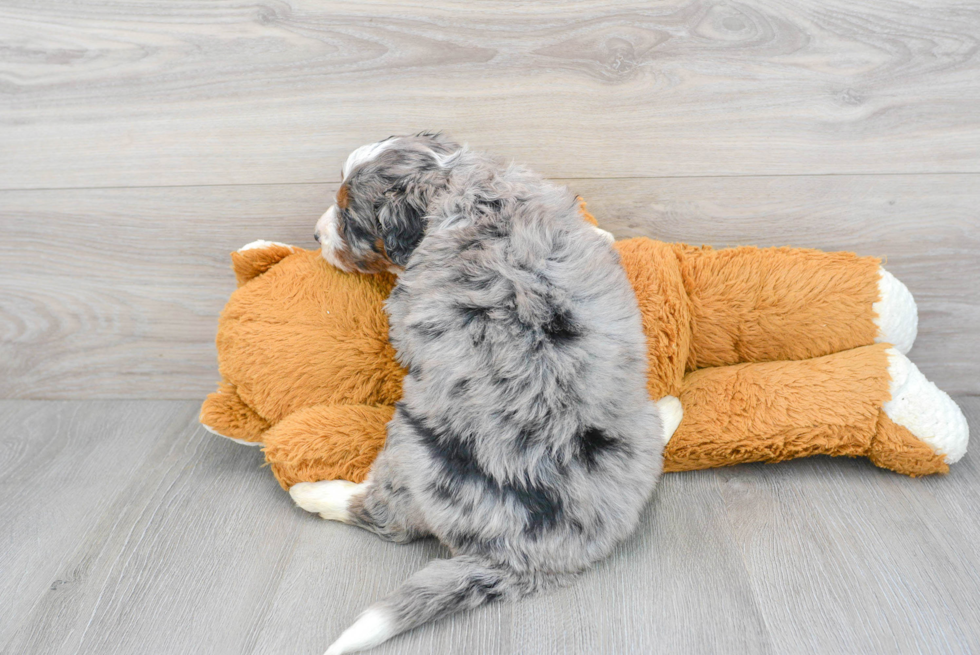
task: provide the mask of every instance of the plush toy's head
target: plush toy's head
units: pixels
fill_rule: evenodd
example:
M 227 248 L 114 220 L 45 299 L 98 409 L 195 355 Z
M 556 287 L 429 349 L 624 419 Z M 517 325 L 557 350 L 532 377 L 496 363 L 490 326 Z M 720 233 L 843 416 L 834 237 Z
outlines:
M 328 263 L 322 253 L 259 240 L 231 254 L 238 285 L 221 315 L 217 338 L 219 368 L 222 378 L 218 391 L 209 395 L 202 407 L 201 423 L 215 434 L 260 445 L 266 431 L 299 410 L 313 406 L 370 406 L 391 407 L 400 398 L 404 370 L 396 363 L 394 350 L 389 341 L 384 302 L 396 282 L 393 274 L 387 272 L 371 275 L 345 272 Z M 582 216 L 592 224 L 596 223 L 581 203 Z
M 217 338 L 220 372 L 224 381 L 219 391 L 209 397 L 202 411 L 202 423 L 221 435 L 252 442 L 261 441 L 261 432 L 297 410 L 313 403 L 391 405 L 400 398 L 403 372 L 394 360 L 394 350 L 387 339 L 388 325 L 382 306 L 394 283 L 394 277 L 386 273 L 373 276 L 351 275 L 338 270 L 324 261 L 319 252 L 289 248 L 289 254 L 268 247 L 237 252 L 232 256 L 240 284 L 223 311 Z

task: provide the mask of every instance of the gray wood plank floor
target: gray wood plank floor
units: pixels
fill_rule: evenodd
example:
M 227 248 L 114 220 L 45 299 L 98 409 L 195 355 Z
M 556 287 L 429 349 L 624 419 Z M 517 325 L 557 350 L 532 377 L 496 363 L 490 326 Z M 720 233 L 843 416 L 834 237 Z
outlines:
M 0 401 L 0 545 L 0 652 L 12 654 L 109 653 L 319 653 L 363 609 L 433 557 L 446 556 L 434 542 L 395 546 L 349 526 L 322 521 L 295 508 L 261 464 L 261 453 L 205 433 L 196 423 L 197 404 L 189 401 L 10 401 Z M 614 555 L 565 588 L 511 605 L 496 604 L 421 628 L 382 647 L 377 653 L 539 654 L 578 653 L 976 653 L 980 648 L 980 465 L 971 452 L 945 477 L 912 479 L 879 470 L 863 460 L 817 459 L 665 475 L 636 533 Z M 972 424 L 980 424 L 980 397 L 960 398 Z

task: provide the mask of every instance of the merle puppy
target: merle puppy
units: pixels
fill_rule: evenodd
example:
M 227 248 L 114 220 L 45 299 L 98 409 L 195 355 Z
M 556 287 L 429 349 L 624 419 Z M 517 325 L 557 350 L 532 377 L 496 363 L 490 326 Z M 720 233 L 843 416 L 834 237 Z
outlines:
M 452 551 L 453 558 L 433 561 L 387 598 L 368 609 L 326 652 L 330 655 L 366 649 L 432 619 L 496 599 L 515 599 L 559 582 L 604 557 L 632 531 L 660 473 L 664 432 L 658 408 L 646 391 L 646 347 L 637 301 L 608 239 L 581 219 L 573 194 L 525 170 L 455 144 L 439 134 L 390 138 L 354 151 L 347 160 L 336 202 L 316 225 L 324 258 L 344 270 L 368 273 L 394 269 L 399 278 L 386 306 L 390 319 L 390 338 L 405 369 L 404 396 L 387 428 L 387 441 L 364 484 L 335 481 L 296 484 L 289 492 L 301 508 L 361 527 L 398 543 L 433 534 Z

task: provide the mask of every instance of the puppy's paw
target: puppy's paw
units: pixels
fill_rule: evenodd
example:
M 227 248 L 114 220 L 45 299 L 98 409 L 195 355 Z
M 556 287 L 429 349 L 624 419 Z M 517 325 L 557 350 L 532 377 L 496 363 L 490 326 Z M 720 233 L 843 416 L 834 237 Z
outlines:
M 350 522 L 349 506 L 352 498 L 363 490 L 365 484 L 357 484 L 342 480 L 329 480 L 317 482 L 303 482 L 293 485 L 289 490 L 289 494 L 297 505 L 304 510 L 318 514 L 325 519 L 346 522 Z
M 663 438 L 664 445 L 668 442 L 678 427 L 683 417 L 683 409 L 680 400 L 673 396 L 668 395 L 655 402 L 659 410 L 664 431 Z

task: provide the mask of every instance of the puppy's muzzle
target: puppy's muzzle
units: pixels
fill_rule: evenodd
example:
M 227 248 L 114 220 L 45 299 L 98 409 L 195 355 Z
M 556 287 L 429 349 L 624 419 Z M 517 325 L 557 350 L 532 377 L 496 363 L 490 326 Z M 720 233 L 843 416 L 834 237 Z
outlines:
M 352 272 L 351 268 L 343 255 L 348 251 L 347 245 L 340 233 L 338 221 L 338 209 L 335 204 L 325 212 L 318 221 L 315 228 L 314 237 L 321 247 L 321 255 L 330 264 L 346 272 Z

